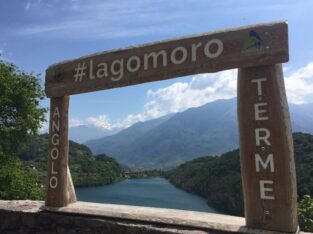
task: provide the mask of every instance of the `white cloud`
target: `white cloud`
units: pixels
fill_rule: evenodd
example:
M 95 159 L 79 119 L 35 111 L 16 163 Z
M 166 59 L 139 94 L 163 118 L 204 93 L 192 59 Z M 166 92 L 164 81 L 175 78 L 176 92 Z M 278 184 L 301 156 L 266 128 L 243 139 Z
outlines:
M 112 122 L 106 114 L 105 116 L 105 114 L 94 117 L 89 117 L 85 122 L 86 124 L 96 126 L 96 127 L 105 129 L 110 131 L 123 129 L 128 127 L 137 122 L 147 120 L 147 119 L 143 114 L 139 113 L 140 114 L 131 114 L 127 116 L 122 120 L 118 122 Z
M 159 89 L 155 91 L 149 90 L 147 94 L 148 96 L 148 101 L 145 106 L 145 113 L 148 118 L 155 118 L 170 113 L 183 111 L 189 108 L 200 106 L 206 103 L 214 101 L 218 99 L 228 99 L 236 96 L 237 83 L 236 70 L 229 70 L 211 74 L 202 74 L 194 76 L 190 82 L 184 82 L 186 83 L 178 82 L 167 87 Z
M 82 125 L 82 122 L 78 119 L 70 119 L 69 122 L 69 127 L 76 127 Z
M 144 121 L 147 120 L 147 117 L 141 113 L 137 114 L 131 114 L 126 117 L 121 123 L 116 124 L 116 126 L 119 126 L 121 128 L 125 128 L 130 126 L 135 123 L 140 121 Z
M 313 62 L 311 62 L 307 64 L 307 65 L 296 70 L 289 75 L 286 76 L 285 80 L 285 84 L 287 92 L 287 97 L 289 102 L 299 104 L 304 103 L 313 102 Z
M 163 116 L 170 113 L 180 112 L 192 107 L 197 107 L 219 99 L 229 99 L 237 96 L 237 70 L 233 69 L 216 73 L 195 75 L 190 82 L 177 82 L 169 86 L 155 90 L 147 90 L 147 97 L 148 99 L 144 107 L 144 112 L 127 116 L 121 124 L 123 127 L 128 126 L 138 121 L 144 121 Z M 304 66 L 294 71 L 289 67 L 284 71 L 291 73 L 285 77 L 285 83 L 288 100 L 289 102 L 298 104 L 303 103 L 313 102 L 313 61 Z
M 126 128 L 139 121 L 145 121 L 163 116 L 170 113 L 176 112 L 180 112 L 192 107 L 196 107 L 215 100 L 231 98 L 236 96 L 236 87 L 237 81 L 236 74 L 236 70 L 230 70 L 212 74 L 203 74 L 194 76 L 190 82 L 177 82 L 167 87 L 154 90 L 147 90 L 147 96 L 148 100 L 144 107 L 144 111 L 140 113 L 127 115 L 123 120 L 116 122 L 111 122 L 107 115 L 101 115 L 97 117 L 91 117 L 87 119 L 87 123 L 95 126 L 104 128 L 109 130 Z
M 195 75 L 190 82 L 177 82 L 167 87 L 156 90 L 150 90 L 147 92 L 148 100 L 145 106 L 145 110 L 141 115 L 146 119 L 150 119 L 162 116 L 170 113 L 183 111 L 189 108 L 204 105 L 205 103 L 212 102 L 218 99 L 227 99 L 236 97 L 237 89 L 237 73 L 235 69 L 211 74 L 205 74 Z M 313 102 L 313 62 L 311 62 L 306 65 L 294 71 L 289 67 L 284 71 L 291 73 L 285 77 L 285 83 L 287 96 L 290 103 L 296 103 L 296 104 Z
M 114 127 L 110 122 L 108 117 L 105 115 L 99 115 L 101 116 L 93 117 L 89 117 L 87 120 L 87 124 L 89 124 L 97 127 L 102 128 L 109 130 L 112 130 Z

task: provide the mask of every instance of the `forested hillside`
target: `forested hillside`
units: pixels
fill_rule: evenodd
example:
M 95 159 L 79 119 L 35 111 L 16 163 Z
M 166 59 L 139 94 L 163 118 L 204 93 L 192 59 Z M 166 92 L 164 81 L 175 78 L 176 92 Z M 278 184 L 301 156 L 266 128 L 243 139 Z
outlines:
M 112 183 L 121 179 L 122 168 L 114 159 L 103 154 L 94 157 L 87 146 L 70 141 L 69 144 L 69 165 L 74 184 L 76 186 L 87 186 L 102 185 Z M 31 141 L 22 151 L 19 155 L 26 165 L 31 168 L 38 171 L 41 181 L 44 182 L 47 172 L 47 162 L 48 134 L 34 137 Z
M 243 207 L 243 199 L 241 183 L 240 167 L 239 150 L 235 150 L 224 154 L 219 157 L 213 157 L 209 156 L 196 159 L 183 164 L 169 172 L 167 176 L 172 183 L 186 191 L 195 193 L 207 198 L 209 204 L 222 211 L 229 214 L 242 216 L 244 212 Z M 298 193 L 300 200 L 305 194 L 313 196 L 313 135 L 301 133 L 293 133 L 294 143 Z

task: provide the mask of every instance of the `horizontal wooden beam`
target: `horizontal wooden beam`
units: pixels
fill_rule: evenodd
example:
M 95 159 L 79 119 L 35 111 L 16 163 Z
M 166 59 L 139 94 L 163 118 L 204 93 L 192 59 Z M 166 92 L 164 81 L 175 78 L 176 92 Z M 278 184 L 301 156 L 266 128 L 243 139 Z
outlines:
M 274 22 L 272 23 L 255 25 L 227 30 L 212 32 L 199 35 L 158 42 L 111 51 L 103 52 L 55 64 L 49 67 L 46 72 L 46 77 L 45 90 L 48 97 L 56 97 L 119 87 L 167 79 L 175 77 L 201 73 L 206 73 L 241 67 L 247 67 L 287 62 L 289 58 L 288 49 L 288 28 L 286 22 Z

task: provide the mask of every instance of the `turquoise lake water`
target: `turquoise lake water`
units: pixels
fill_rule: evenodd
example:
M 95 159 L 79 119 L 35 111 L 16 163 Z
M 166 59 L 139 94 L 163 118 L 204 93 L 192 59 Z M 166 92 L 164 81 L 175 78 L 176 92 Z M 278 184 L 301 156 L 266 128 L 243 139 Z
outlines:
M 220 213 L 212 207 L 209 207 L 205 199 L 177 188 L 163 178 L 148 178 L 146 179 L 127 179 L 114 184 L 96 187 L 76 188 L 77 197 L 79 201 L 84 201 L 100 203 L 131 205 L 153 207 L 169 208 L 187 210 L 199 211 L 215 213 Z

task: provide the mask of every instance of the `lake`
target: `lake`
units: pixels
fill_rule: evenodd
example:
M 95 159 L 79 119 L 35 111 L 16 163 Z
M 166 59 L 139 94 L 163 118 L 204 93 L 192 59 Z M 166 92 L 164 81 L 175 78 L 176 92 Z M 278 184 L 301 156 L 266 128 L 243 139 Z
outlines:
M 127 179 L 117 183 L 103 186 L 96 187 L 76 188 L 77 197 L 79 201 L 83 201 L 101 203 L 119 204 L 141 206 L 154 207 L 169 208 L 187 210 L 199 211 L 215 213 L 221 213 L 213 208 L 208 206 L 205 199 L 196 195 L 184 191 L 175 187 L 167 180 L 163 178 L 147 178 L 143 179 Z

